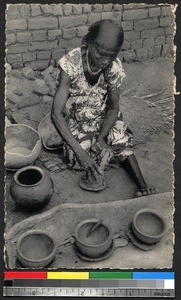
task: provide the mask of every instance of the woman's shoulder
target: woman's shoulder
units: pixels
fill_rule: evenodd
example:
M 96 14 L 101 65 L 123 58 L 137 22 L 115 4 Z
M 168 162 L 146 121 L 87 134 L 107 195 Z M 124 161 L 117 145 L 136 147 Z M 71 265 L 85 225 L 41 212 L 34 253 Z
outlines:
M 81 49 L 82 48 L 78 47 L 76 48 L 75 48 L 69 51 L 65 54 L 65 57 L 70 64 L 76 65 L 80 63 L 81 59 Z

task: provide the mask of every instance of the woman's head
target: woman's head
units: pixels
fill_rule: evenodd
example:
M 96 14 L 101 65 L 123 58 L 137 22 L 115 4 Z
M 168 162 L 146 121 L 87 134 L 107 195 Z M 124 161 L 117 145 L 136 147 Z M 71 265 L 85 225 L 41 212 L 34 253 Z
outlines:
M 93 43 L 103 50 L 110 52 L 119 52 L 123 43 L 124 37 L 122 26 L 116 22 L 112 20 L 102 20 L 95 23 L 89 27 L 88 31 L 89 31 L 87 35 L 83 37 L 83 44 L 84 44 L 88 45 Z
M 117 57 L 118 53 L 120 50 L 123 43 L 124 37 L 123 30 L 121 25 L 112 20 L 102 20 L 100 21 L 95 23 L 89 27 L 89 31 L 87 35 L 83 38 L 83 44 L 88 46 L 90 50 L 91 55 L 93 59 L 94 64 L 102 68 L 106 67 L 107 65 Z

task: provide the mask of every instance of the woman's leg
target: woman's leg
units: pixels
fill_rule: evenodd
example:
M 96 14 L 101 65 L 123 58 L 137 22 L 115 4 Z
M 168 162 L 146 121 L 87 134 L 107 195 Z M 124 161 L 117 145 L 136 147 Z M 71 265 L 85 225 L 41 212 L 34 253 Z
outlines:
M 128 156 L 127 157 L 122 163 L 122 165 L 134 181 L 136 184 L 138 188 L 138 193 L 137 191 L 136 196 L 143 196 L 153 194 L 154 194 L 158 191 L 154 188 L 152 188 L 148 187 L 144 179 L 141 171 L 136 158 L 134 154 L 132 154 Z

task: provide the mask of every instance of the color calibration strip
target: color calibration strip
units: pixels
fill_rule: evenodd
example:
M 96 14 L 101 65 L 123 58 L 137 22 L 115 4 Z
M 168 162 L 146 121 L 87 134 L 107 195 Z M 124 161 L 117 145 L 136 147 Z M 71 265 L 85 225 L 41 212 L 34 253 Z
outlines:
M 174 279 L 174 272 L 25 272 L 4 272 L 4 296 L 63 296 L 61 297 L 70 296 L 86 296 L 117 297 L 174 297 L 175 288 Z

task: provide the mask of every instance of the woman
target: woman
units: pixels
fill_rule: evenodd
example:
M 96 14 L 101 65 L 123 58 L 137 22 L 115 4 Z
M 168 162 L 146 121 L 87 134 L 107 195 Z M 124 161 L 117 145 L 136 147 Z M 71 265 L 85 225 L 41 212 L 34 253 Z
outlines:
M 144 180 L 137 162 L 132 150 L 132 137 L 122 120 L 119 110 L 120 88 L 123 79 L 125 75 L 121 62 L 117 57 L 123 43 L 123 32 L 122 27 L 112 20 L 102 20 L 90 26 L 88 34 L 83 39 L 83 45 L 69 52 L 58 61 L 61 70 L 60 77 L 60 81 L 54 101 L 51 114 L 52 122 L 64 141 L 64 150 L 69 159 L 70 165 L 75 168 L 78 166 L 90 173 L 96 178 L 100 170 L 96 162 L 91 153 L 92 146 L 99 145 L 99 148 L 109 148 L 122 166 L 127 170 L 135 182 L 138 188 L 137 196 L 147 195 L 156 192 L 154 188 L 149 188 Z

